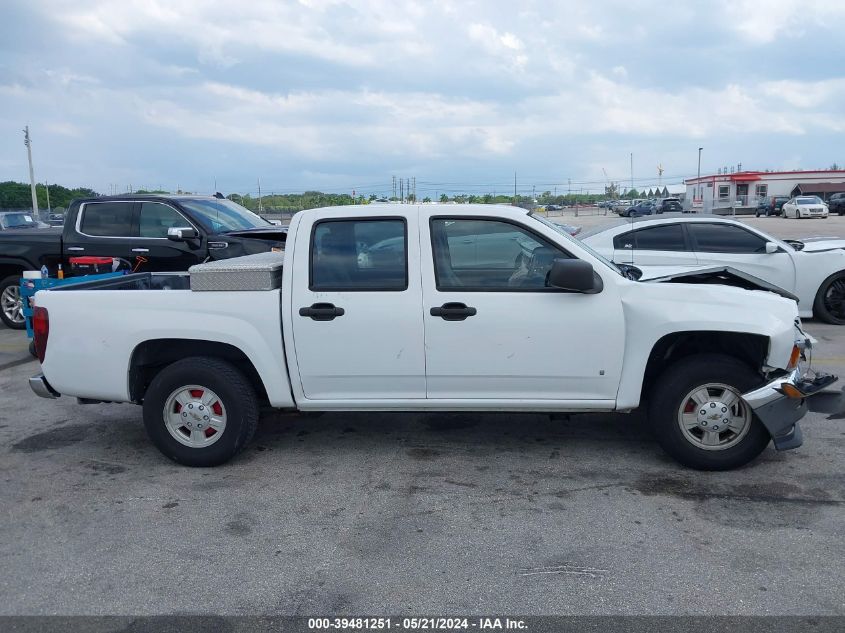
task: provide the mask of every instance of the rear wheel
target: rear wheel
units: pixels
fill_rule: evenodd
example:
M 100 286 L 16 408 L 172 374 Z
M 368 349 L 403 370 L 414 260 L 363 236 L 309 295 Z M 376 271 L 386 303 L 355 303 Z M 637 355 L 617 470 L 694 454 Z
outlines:
M 682 359 L 670 367 L 659 379 L 652 391 L 648 417 L 656 433 L 657 440 L 663 449 L 679 462 L 690 467 L 703 470 L 725 470 L 742 466 L 757 457 L 770 441 L 769 433 L 747 404 L 741 399 L 741 395 L 759 385 L 761 378 L 746 365 L 733 357 L 713 354 L 701 354 Z
M 259 415 L 257 398 L 252 384 L 239 369 L 227 361 L 210 357 L 192 357 L 173 363 L 161 371 L 153 380 L 144 397 L 143 411 L 144 423 L 150 439 L 162 453 L 174 461 L 187 466 L 208 467 L 225 463 L 243 449 L 255 432 Z
M 0 281 L 0 319 L 8 328 L 20 330 L 25 329 L 25 319 L 23 313 L 23 303 L 20 291 L 20 276 L 9 276 Z

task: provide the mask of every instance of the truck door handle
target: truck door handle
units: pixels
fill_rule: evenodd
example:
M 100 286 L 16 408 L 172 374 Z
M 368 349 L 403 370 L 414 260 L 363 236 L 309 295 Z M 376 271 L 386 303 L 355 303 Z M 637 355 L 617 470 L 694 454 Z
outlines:
M 148 253 L 150 249 L 146 248 L 134 248 L 130 250 L 135 253 Z
M 75 246 L 73 247 L 68 247 L 67 250 L 69 251 L 80 252 L 86 250 L 82 247 Z
M 439 307 L 434 307 L 430 308 L 430 312 L 431 316 L 440 317 L 447 321 L 462 321 L 471 316 L 475 316 L 477 312 L 476 308 L 467 306 L 463 303 L 457 302 L 448 302 Z
M 299 316 L 309 317 L 313 320 L 318 321 L 330 321 L 345 314 L 345 310 L 330 303 L 315 303 L 308 307 L 301 307 L 299 310 Z

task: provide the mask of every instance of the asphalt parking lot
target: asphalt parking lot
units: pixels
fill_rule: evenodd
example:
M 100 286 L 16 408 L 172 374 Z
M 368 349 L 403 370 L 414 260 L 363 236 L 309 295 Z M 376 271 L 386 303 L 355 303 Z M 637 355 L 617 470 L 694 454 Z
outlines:
M 676 614 L 843 615 L 845 516 L 845 416 L 810 414 L 803 423 L 805 446 L 782 454 L 769 449 L 751 466 L 727 473 L 701 473 L 680 468 L 659 450 L 642 415 L 586 416 L 435 414 L 326 414 L 317 418 L 267 414 L 251 446 L 230 464 L 214 469 L 188 469 L 169 462 L 146 440 L 139 408 L 129 405 L 78 405 L 73 399 L 41 400 L 30 392 L 25 379 L 39 369 L 36 362 L 20 356 L 0 370 L 0 614 L 25 614 L 416 614 Z M 845 376 L 845 328 L 809 321 L 806 327 L 819 341 L 814 362 L 819 369 Z M 764 218 L 749 221 L 784 237 L 845 233 L 845 218 L 805 221 Z M 0 330 L 0 345 L 21 345 L 21 333 Z M 594 219 L 567 217 L 585 227 Z

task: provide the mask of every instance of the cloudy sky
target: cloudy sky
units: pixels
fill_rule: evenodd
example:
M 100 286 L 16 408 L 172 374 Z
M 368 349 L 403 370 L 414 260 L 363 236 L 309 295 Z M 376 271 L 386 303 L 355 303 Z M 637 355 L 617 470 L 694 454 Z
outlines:
M 816 168 L 845 163 L 845 3 L 841 0 L 582 1 L 338 0 L 3 0 L 3 36 L 0 40 L 0 180 L 28 180 L 21 128 L 30 124 L 37 179 L 98 189 L 156 187 L 212 192 L 255 192 L 260 177 L 263 192 L 311 189 L 390 193 L 392 176 L 416 177 L 419 196 L 457 190 L 489 192 L 512 190 L 514 170 L 521 190 L 601 188 L 605 175 L 630 182 L 629 154 L 633 151 L 635 185 L 656 184 L 658 163 L 664 166 L 664 184 L 696 174 L 697 148 L 703 145 L 702 172 L 742 162 L 743 168 Z

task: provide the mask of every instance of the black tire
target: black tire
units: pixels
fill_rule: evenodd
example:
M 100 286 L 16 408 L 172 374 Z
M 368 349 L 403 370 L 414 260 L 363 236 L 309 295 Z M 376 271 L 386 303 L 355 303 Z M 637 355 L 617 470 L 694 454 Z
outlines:
M 181 464 L 194 467 L 210 467 L 225 463 L 241 451 L 251 439 L 255 432 L 259 416 L 259 406 L 253 385 L 239 369 L 227 361 L 212 357 L 191 357 L 176 362 L 163 369 L 155 376 L 144 397 L 143 410 L 144 422 L 149 438 L 164 455 Z M 225 413 L 225 428 L 220 432 L 221 436 L 210 445 L 202 447 L 191 447 L 179 442 L 167 427 L 164 414 L 165 406 L 172 394 L 180 387 L 198 386 L 212 391 L 217 395 Z
M 818 290 L 814 301 L 813 310 L 813 315 L 823 321 L 827 323 L 838 325 L 845 325 L 845 272 L 840 272 L 832 275 L 823 282 Z M 837 296 L 831 298 L 837 302 L 842 302 L 841 312 L 841 316 L 836 315 L 834 306 L 828 304 L 831 302 L 825 298 L 829 290 L 834 291 Z
M 765 449 L 771 438 L 769 433 L 760 420 L 751 412 L 750 428 L 738 443 L 724 449 L 712 450 L 701 448 L 686 437 L 682 431 L 679 419 L 679 412 L 684 399 L 694 388 L 711 383 L 720 383 L 734 388 L 741 394 L 760 386 L 762 378 L 748 366 L 733 357 L 716 354 L 698 354 L 680 360 L 663 373 L 652 388 L 649 406 L 649 419 L 655 432 L 657 441 L 666 452 L 683 465 L 700 470 L 728 470 L 742 466 L 752 461 Z
M 19 287 L 21 277 L 17 275 L 9 276 L 0 281 L 0 297 L 5 292 L 8 287 L 13 286 Z M 16 322 L 9 318 L 1 308 L 0 311 L 0 319 L 9 329 L 21 330 L 25 329 L 25 321 Z

